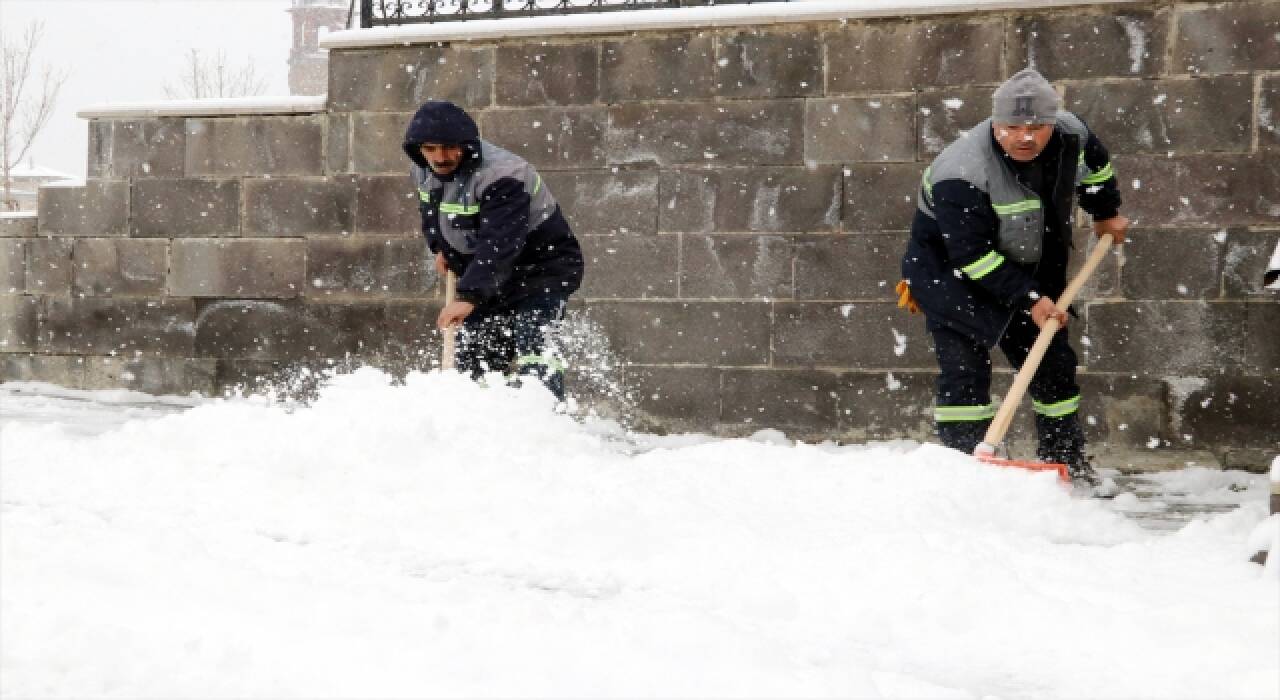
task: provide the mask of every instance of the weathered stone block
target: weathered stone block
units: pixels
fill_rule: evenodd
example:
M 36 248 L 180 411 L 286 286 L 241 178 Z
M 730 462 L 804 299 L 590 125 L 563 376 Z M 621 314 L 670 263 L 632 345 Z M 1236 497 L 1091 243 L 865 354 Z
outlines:
M 612 345 L 626 362 L 642 364 L 692 363 L 724 366 L 765 365 L 769 352 L 769 305 L 765 303 L 741 302 L 596 302 L 590 305 L 589 317 L 603 328 Z
M 355 173 L 408 173 L 411 165 L 402 147 L 405 132 L 413 113 L 356 113 L 351 116 L 353 121 L 351 136 L 352 167 Z
M 404 296 L 432 296 L 438 278 L 424 240 L 412 238 L 376 236 L 359 236 L 343 238 L 315 238 L 307 240 L 307 285 L 305 296 L 315 300 L 365 299 Z
M 302 240 L 238 240 L 216 239 L 179 239 L 172 242 L 169 294 L 175 296 L 202 297 L 281 298 L 295 297 L 303 294 L 306 270 L 306 242 Z
M 841 173 L 839 168 L 829 166 L 816 168 L 756 168 L 669 172 L 660 183 L 659 229 L 663 231 L 688 232 L 745 232 L 749 231 L 792 232 L 830 231 L 839 227 L 842 189 Z
M 129 356 L 148 354 L 184 357 L 191 356 L 195 307 L 191 300 L 170 298 L 161 300 L 121 299 L 95 297 L 71 298 L 45 297 L 38 350 L 58 354 L 105 355 L 123 354 Z
M 245 180 L 243 185 L 246 213 L 243 230 L 244 236 L 296 236 L 312 234 L 342 234 L 354 231 L 356 190 L 355 182 L 349 178 L 341 177 L 323 180 L 301 179 L 259 179 Z
M 102 126 L 91 131 L 95 136 L 95 147 L 90 156 L 90 169 L 98 171 L 90 177 L 114 178 L 179 177 L 183 175 L 185 144 L 184 120 L 180 118 L 155 118 L 157 119 L 94 121 Z
M 186 125 L 186 174 L 201 176 L 323 175 L 325 166 L 326 153 L 323 147 L 323 136 L 327 126 L 323 117 L 309 116 L 270 116 L 202 118 L 188 118 Z
M 109 172 L 111 157 L 112 133 L 114 126 L 114 121 L 98 119 L 89 120 L 88 134 L 87 177 L 97 179 L 109 177 Z M 181 160 L 178 167 L 181 168 Z
M 163 180 L 141 180 L 134 184 L 130 235 L 136 237 L 200 237 L 237 236 L 240 231 L 240 184 L 238 180 L 167 179 Z
M 1244 304 L 1245 321 L 1244 354 L 1244 371 L 1251 374 L 1280 375 L 1280 301 L 1269 301 Z
M 920 92 L 918 99 L 918 147 L 921 160 L 929 161 L 953 142 L 964 135 L 991 115 L 993 88 L 950 87 Z
M 0 353 L 27 352 L 35 350 L 37 346 L 39 314 L 39 302 L 37 298 L 30 296 L 0 295 Z
M 39 216 L 38 231 L 44 235 L 102 237 L 100 236 L 126 235 L 129 192 L 129 185 L 126 181 L 90 180 L 85 186 L 69 187 L 44 187 L 39 190 L 38 199 Z
M 1142 301 L 1123 303 L 1092 303 L 1087 306 L 1087 333 L 1091 343 L 1085 348 L 1089 371 L 1112 372 L 1148 372 L 1155 368 L 1166 375 L 1207 376 L 1240 371 L 1244 360 L 1242 343 L 1222 342 L 1224 338 L 1243 338 L 1246 333 L 1246 312 L 1243 303 L 1192 301 Z
M 602 166 L 604 162 L 603 140 L 607 122 L 607 115 L 603 107 L 580 108 L 528 108 L 485 112 L 480 118 L 481 133 L 489 136 L 488 140 L 521 156 L 539 169 L 567 169 Z
M 1232 155 L 1194 155 L 1171 158 L 1162 157 L 1124 156 L 1112 157 L 1125 201 L 1124 213 L 1140 226 L 1185 225 L 1214 226 L 1274 226 L 1280 207 L 1280 159 L 1263 155 L 1252 156 Z
M 1154 300 L 1158 299 L 1181 300 L 1219 297 L 1221 288 L 1225 234 L 1208 230 L 1194 230 L 1142 229 L 1129 232 L 1125 244 L 1125 263 L 1121 273 L 1121 293 L 1126 299 L 1141 300 Z
M 84 357 L 56 356 L 32 354 L 0 354 L 0 381 L 36 381 L 54 384 L 65 387 L 79 387 L 83 382 L 83 373 Z
M 1220 76 L 1210 78 L 1086 83 L 1072 89 L 1067 96 L 1067 107 L 1086 120 L 1112 152 L 1133 153 L 1190 153 L 1210 151 L 1248 152 L 1252 149 L 1253 97 L 1253 82 L 1248 76 Z
M 73 268 L 72 290 L 76 295 L 99 296 L 148 296 L 159 297 L 165 295 L 168 264 L 168 240 L 97 239 L 77 239 L 72 250 Z
M 843 374 L 840 379 L 837 404 L 839 433 L 845 440 L 859 442 L 870 440 L 904 438 L 936 442 L 933 417 L 935 372 L 888 371 L 884 372 L 851 372 Z
M 800 300 L 858 300 L 887 301 L 897 299 L 893 288 L 901 277 L 901 256 L 906 244 L 906 236 L 900 233 L 887 234 L 874 234 L 800 237 L 796 241 L 795 276 L 795 299 Z
M 1153 440 L 1169 440 L 1171 436 L 1169 425 L 1168 388 L 1164 381 L 1149 377 L 1082 372 L 1077 375 L 1082 397 L 1079 416 L 1088 441 L 1090 453 L 1154 448 Z M 1097 466 L 1110 466 L 1104 463 Z
M 1120 284 L 1121 273 L 1125 259 L 1121 249 L 1113 248 L 1099 263 L 1092 274 L 1081 287 L 1073 305 L 1078 311 L 1082 309 L 1085 302 L 1104 299 L 1121 297 Z M 1097 236 L 1093 233 L 1091 224 L 1079 220 L 1073 231 L 1073 248 L 1069 255 L 1067 280 L 1073 280 L 1097 244 Z
M 713 35 L 702 33 L 684 33 L 674 36 L 653 38 L 637 35 L 618 41 L 603 41 L 601 48 L 601 92 L 603 102 L 612 103 L 658 99 L 696 99 L 712 97 L 715 91 L 715 44 Z
M 1008 62 L 1011 72 L 1028 65 L 1040 66 L 1050 80 L 1077 79 L 1105 77 L 1154 77 L 1165 73 L 1165 58 L 1171 17 L 1168 9 L 1123 8 L 1115 13 L 1093 14 L 1074 12 L 1036 14 L 1013 18 L 1009 25 Z
M 1280 299 L 1274 290 L 1267 290 L 1261 285 L 1272 254 L 1280 242 L 1280 230 L 1233 230 L 1226 231 L 1223 271 L 1223 292 L 1226 297 L 1251 297 L 1265 299 Z M 1221 231 L 1214 235 L 1221 238 Z
M 473 48 L 465 45 L 459 46 L 417 46 L 389 49 L 331 51 L 329 59 L 329 109 L 336 112 L 365 111 L 412 111 L 428 100 L 447 100 L 458 104 L 467 110 L 488 106 L 494 79 L 494 48 Z
M 1274 452 L 1280 446 L 1280 433 L 1275 429 L 1280 423 L 1280 402 L 1274 400 L 1280 388 L 1280 380 L 1275 377 L 1217 376 L 1185 383 L 1184 394 L 1173 406 L 1177 440 L 1182 447 L 1264 447 Z
M 930 341 L 919 316 L 911 316 L 898 309 L 892 301 L 837 304 L 812 302 L 775 303 L 773 330 L 773 365 L 780 367 L 854 367 L 865 369 L 927 368 L 935 365 Z
M 1170 70 L 1179 72 L 1204 73 L 1217 73 L 1248 70 L 1280 69 L 1280 42 L 1275 41 L 1275 35 L 1280 32 L 1280 4 L 1269 1 L 1256 2 L 1228 2 L 1211 5 L 1184 5 L 1179 10 L 1174 56 Z
M 610 108 L 606 158 L 610 164 L 655 163 L 661 166 L 688 164 L 733 166 L 800 165 L 803 158 L 804 108 L 801 100 L 780 100 L 776 101 L 739 101 L 722 103 L 652 104 L 626 104 Z
M 31 294 L 52 295 L 70 295 L 73 270 L 72 256 L 73 244 L 72 239 L 62 238 L 38 238 L 30 240 L 27 244 L 27 269 L 25 277 L 26 291 Z
M 281 360 L 329 358 L 341 358 L 351 355 L 376 354 L 385 344 L 384 306 L 378 304 L 304 305 L 295 301 L 211 300 L 201 303 L 195 329 L 195 353 L 201 357 L 256 360 Z
M 420 238 L 421 228 L 421 215 L 419 211 L 419 199 L 414 182 L 405 175 L 392 176 L 361 176 L 356 178 L 357 199 L 355 225 L 355 231 L 366 234 L 371 233 L 397 234 L 402 237 Z
M 38 217 L 35 212 L 25 213 L 6 213 L 0 214 L 0 238 L 21 237 L 28 237 L 35 236 L 37 231 Z
M 26 241 L 19 239 L 0 240 L 0 294 L 23 294 L 26 290 L 25 272 L 26 268 Z
M 352 168 L 352 118 L 350 114 L 342 113 L 329 113 L 326 119 L 326 173 L 331 175 L 351 172 Z
M 916 160 L 916 142 L 914 124 L 915 99 L 908 97 L 814 99 L 806 102 L 804 156 L 807 162 L 826 163 L 912 161 Z
M 822 44 L 817 32 L 810 30 L 784 32 L 749 29 L 736 31 L 718 37 L 718 52 L 717 92 L 724 97 L 749 98 L 809 97 L 822 95 L 824 80 Z
M 114 357 L 87 357 L 83 367 L 83 388 L 90 389 L 124 388 L 156 395 L 185 395 L 194 392 L 208 396 L 214 393 L 218 361 L 211 359 L 156 357 L 126 358 Z
M 843 169 L 844 187 L 844 200 L 842 212 L 843 229 L 848 232 L 909 231 L 915 213 L 917 197 L 925 164 L 921 163 L 898 164 L 894 163 L 878 164 L 851 164 Z M 905 243 L 905 233 L 898 236 Z
M 496 102 L 501 105 L 524 106 L 551 106 L 593 104 L 600 97 L 600 46 L 597 42 L 563 44 L 531 43 L 497 47 Z
M 721 371 L 711 367 L 629 367 L 626 374 L 628 393 L 634 402 L 634 418 L 638 429 L 656 432 L 680 432 L 704 430 L 717 423 L 720 413 L 720 393 Z
M 793 295 L 792 269 L 794 250 L 791 237 L 772 235 L 715 235 L 683 234 L 680 261 L 680 296 L 691 299 L 790 299 Z
M 654 171 L 621 171 L 615 169 L 611 172 L 549 172 L 544 174 L 544 179 L 576 234 L 630 234 L 649 235 L 657 232 L 658 212 L 659 174 Z
M 585 275 L 583 287 L 579 293 L 582 297 L 590 299 L 629 299 L 674 298 L 678 297 L 679 253 L 679 236 L 611 234 L 578 236 L 585 258 Z
M 781 429 L 794 439 L 829 434 L 836 426 L 839 376 L 832 372 L 805 370 L 738 369 L 723 371 L 721 398 L 721 422 L 747 426 L 751 431 L 763 429 Z
M 401 358 L 416 360 L 415 365 L 428 368 L 440 360 L 442 338 L 436 327 L 436 321 L 443 304 L 441 299 L 429 298 L 420 300 L 388 303 L 384 308 L 385 339 L 386 347 L 384 351 Z
M 1280 151 L 1280 76 L 1259 76 L 1259 84 L 1257 112 L 1258 144 L 1261 151 Z
M 1001 53 L 1004 42 L 1003 21 L 994 19 L 978 21 L 856 23 L 847 28 L 826 34 L 827 56 L 827 94 L 906 91 L 928 86 L 1001 82 Z

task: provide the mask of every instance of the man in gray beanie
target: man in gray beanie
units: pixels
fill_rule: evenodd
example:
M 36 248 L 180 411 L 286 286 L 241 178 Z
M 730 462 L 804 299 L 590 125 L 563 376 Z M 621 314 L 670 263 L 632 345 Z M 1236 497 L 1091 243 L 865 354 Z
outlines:
M 1022 365 L 1042 325 L 1053 317 L 1066 326 L 1067 314 L 1057 310 L 1054 301 L 1065 291 L 1075 200 L 1091 215 L 1096 235 L 1112 234 L 1121 243 L 1129 221 L 1118 213 L 1121 200 L 1107 149 L 1078 117 L 1064 110 L 1054 86 L 1029 67 L 1015 74 L 994 92 L 992 116 L 946 148 L 924 173 L 911 235 L 902 264 L 901 305 L 924 312 L 941 371 L 937 381 L 935 419 L 943 444 L 970 454 L 983 438 L 995 411 L 990 395 L 990 348 L 998 344 L 1014 368 Z M 1029 387 L 1034 404 L 1040 459 L 1066 464 L 1074 480 L 1092 485 L 1098 480 L 1085 454 L 1085 441 L 1078 417 L 1080 393 L 1076 380 L 1077 359 L 1065 333 L 1056 333 Z

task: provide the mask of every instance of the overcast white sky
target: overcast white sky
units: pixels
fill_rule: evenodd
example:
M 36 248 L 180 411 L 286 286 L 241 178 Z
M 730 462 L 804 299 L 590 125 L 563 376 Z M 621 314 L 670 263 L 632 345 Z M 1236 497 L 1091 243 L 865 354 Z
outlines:
M 287 62 L 292 40 L 289 0 L 0 0 L 0 29 L 13 38 L 32 20 L 44 21 L 44 38 L 36 60 L 62 69 L 69 75 L 59 97 L 56 114 L 33 148 L 34 163 L 84 177 L 87 154 L 87 122 L 74 116 L 78 109 L 94 103 L 163 99 L 165 83 L 175 83 L 186 53 L 193 48 L 208 52 L 225 51 L 230 63 L 239 65 L 252 60 L 257 72 L 267 83 L 266 95 L 288 95 Z

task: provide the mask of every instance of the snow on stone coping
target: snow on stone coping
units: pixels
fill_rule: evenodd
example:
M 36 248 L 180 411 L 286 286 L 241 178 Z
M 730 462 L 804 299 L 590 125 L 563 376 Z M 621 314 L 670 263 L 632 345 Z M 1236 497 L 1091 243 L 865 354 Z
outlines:
M 167 100 L 150 102 L 108 103 L 91 105 L 78 111 L 76 116 L 87 119 L 106 118 L 157 117 L 173 116 L 179 117 L 256 115 L 275 114 L 307 114 L 325 111 L 327 97 L 322 96 L 294 96 L 213 98 L 180 100 Z
M 1131 4 L 1138 0 L 1104 0 L 1100 2 L 1081 2 L 1077 0 L 791 0 L 793 1 L 678 8 L 670 8 L 496 19 L 485 19 L 429 24 L 415 24 L 331 32 L 319 41 L 321 48 L 352 48 L 445 41 L 459 41 L 574 34 L 591 34 L 730 26 L 780 24 L 808 21 L 909 16 L 1012 9 L 1018 10 L 1111 4 Z
M 7 219 L 19 219 L 38 218 L 38 212 L 34 211 L 17 211 L 13 212 L 5 211 L 0 213 L 0 220 Z

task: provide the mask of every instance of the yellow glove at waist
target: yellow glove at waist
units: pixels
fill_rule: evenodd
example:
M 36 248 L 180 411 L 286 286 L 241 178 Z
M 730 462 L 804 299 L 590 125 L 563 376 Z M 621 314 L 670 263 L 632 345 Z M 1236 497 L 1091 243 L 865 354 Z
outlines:
M 911 294 L 910 286 L 907 280 L 903 279 L 898 282 L 895 288 L 898 298 L 897 307 L 906 309 L 912 314 L 920 313 L 920 309 L 918 304 Z

